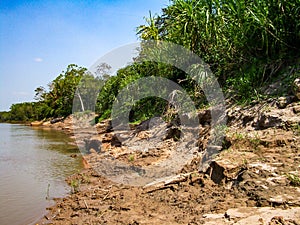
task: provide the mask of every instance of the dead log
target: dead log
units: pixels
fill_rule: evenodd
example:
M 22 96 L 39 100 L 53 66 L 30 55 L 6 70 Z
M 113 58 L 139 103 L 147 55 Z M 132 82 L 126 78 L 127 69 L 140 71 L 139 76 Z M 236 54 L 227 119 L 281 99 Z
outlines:
M 171 187 L 171 185 L 176 184 L 187 181 L 191 174 L 196 173 L 198 172 L 188 172 L 190 173 L 185 173 L 167 177 L 156 180 L 150 183 L 143 186 L 144 193 L 150 193 L 155 191 L 160 190 Z

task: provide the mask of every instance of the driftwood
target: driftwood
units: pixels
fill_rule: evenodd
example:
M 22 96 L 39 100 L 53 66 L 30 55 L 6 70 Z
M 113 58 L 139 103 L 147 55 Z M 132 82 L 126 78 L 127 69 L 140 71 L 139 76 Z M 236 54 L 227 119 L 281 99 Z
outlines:
M 198 173 L 196 172 L 192 172 L 188 173 L 185 173 L 167 177 L 160 179 L 154 181 L 144 186 L 143 187 L 145 193 L 150 193 L 155 191 L 160 190 L 171 187 L 171 185 L 176 184 L 187 181 L 191 174 Z

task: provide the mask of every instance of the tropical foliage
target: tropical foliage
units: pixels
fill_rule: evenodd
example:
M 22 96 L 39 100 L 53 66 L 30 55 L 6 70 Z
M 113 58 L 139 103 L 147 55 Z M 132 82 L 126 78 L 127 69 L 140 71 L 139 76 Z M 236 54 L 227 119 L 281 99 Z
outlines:
M 150 40 L 170 42 L 184 46 L 202 58 L 209 66 L 224 90 L 232 94 L 239 102 L 251 101 L 261 94 L 261 87 L 274 79 L 280 79 L 283 71 L 290 67 L 295 67 L 295 63 L 299 64 L 300 54 L 300 0 L 291 0 L 287 1 L 277 0 L 238 0 L 171 0 L 169 5 L 163 8 L 161 15 L 150 15 L 145 20 L 145 24 L 137 27 L 137 34 L 142 41 Z M 113 77 L 104 72 L 110 69 L 109 65 L 99 65 L 100 75 L 95 78 L 84 68 L 72 64 L 50 84 L 48 88 L 39 87 L 35 90 L 37 102 L 16 104 L 11 107 L 10 113 L 4 111 L 0 115 L 2 120 L 10 119 L 21 120 L 42 119 L 51 117 L 68 116 L 72 111 L 73 98 L 78 99 L 78 111 L 96 110 L 101 120 L 110 116 L 113 102 L 117 100 L 117 95 L 132 82 L 144 77 L 159 76 L 173 81 L 185 89 L 198 108 L 206 103 L 205 97 L 200 87 L 182 71 L 169 65 L 155 62 L 138 62 L 143 56 L 143 49 L 134 63 L 119 70 Z M 134 104 L 130 116 L 131 121 L 145 119 L 157 114 L 165 113 L 168 108 L 167 101 L 154 97 L 150 97 L 141 100 Z M 130 103 L 128 99 L 125 105 Z
M 10 107 L 10 111 L 8 112 L 0 112 L 0 121 L 5 122 L 5 121 L 14 122 L 26 121 L 36 119 L 38 118 L 38 115 L 36 113 L 36 103 L 32 102 L 23 102 L 25 103 L 20 103 L 14 104 Z
M 44 88 L 40 87 L 41 88 L 36 89 L 36 96 L 40 101 L 39 109 L 40 113 L 38 113 L 46 118 L 53 117 L 59 117 L 66 116 L 72 113 L 72 105 L 75 91 L 78 84 L 80 80 L 83 76 L 87 70 L 74 64 L 70 64 L 65 71 L 64 71 L 54 80 L 49 84 L 49 90 L 47 93 Z
M 74 64 L 70 64 L 65 71 L 64 71 L 55 79 L 48 85 L 48 90 L 42 86 L 35 89 L 36 94 L 35 98 L 38 102 L 29 102 L 23 103 L 13 104 L 10 109 L 9 115 L 3 111 L 1 114 L 1 121 L 22 121 L 41 120 L 46 118 L 63 117 L 68 115 L 72 113 L 72 105 L 75 91 L 78 84 L 80 80 L 87 70 Z
M 248 98 L 253 95 L 254 89 L 258 89 L 264 83 L 277 76 L 284 67 L 294 63 L 294 59 L 299 57 L 300 41 L 300 0 L 294 0 L 287 1 L 275 0 L 249 1 L 243 0 L 239 1 L 231 0 L 206 0 L 202 1 L 196 0 L 172 0 L 170 6 L 163 9 L 162 15 L 151 16 L 146 19 L 147 25 L 143 25 L 138 28 L 138 33 L 142 39 L 161 40 L 168 41 L 185 46 L 198 55 L 207 63 L 208 63 L 222 85 L 233 86 L 240 96 Z

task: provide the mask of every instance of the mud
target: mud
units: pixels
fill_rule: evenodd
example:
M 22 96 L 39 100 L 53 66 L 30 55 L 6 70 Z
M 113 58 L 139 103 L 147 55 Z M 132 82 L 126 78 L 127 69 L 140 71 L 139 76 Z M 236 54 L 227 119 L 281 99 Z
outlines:
M 121 136 L 125 137 L 131 136 L 130 140 L 118 142 L 120 135 L 111 130 L 109 120 L 97 126 L 97 134 L 87 140 L 97 140 L 102 144 L 100 148 L 87 145 L 88 154 L 84 157 L 87 169 L 68 178 L 71 193 L 67 198 L 57 199 L 57 204 L 49 209 L 49 213 L 38 224 L 263 224 L 300 224 L 300 113 L 294 109 L 299 107 L 299 102 L 291 103 L 284 108 L 279 109 L 272 100 L 246 108 L 232 106 L 227 110 L 228 120 L 228 125 L 225 129 L 226 135 L 218 154 L 205 170 L 199 170 L 205 147 L 210 137 L 209 130 L 209 119 L 201 120 L 200 138 L 195 141 L 196 145 L 191 145 L 194 156 L 177 170 L 162 177 L 151 177 L 141 186 L 134 186 L 112 181 L 95 169 L 104 165 L 100 163 L 108 154 L 131 168 L 148 168 L 167 159 L 181 146 L 176 137 L 177 133 L 167 133 L 168 125 L 164 124 L 156 125 L 148 129 L 139 129 L 135 127 L 128 133 L 123 132 Z M 207 112 L 201 112 L 200 115 L 207 115 Z M 159 131 L 163 134 L 155 136 Z M 188 137 L 184 143 L 188 143 Z

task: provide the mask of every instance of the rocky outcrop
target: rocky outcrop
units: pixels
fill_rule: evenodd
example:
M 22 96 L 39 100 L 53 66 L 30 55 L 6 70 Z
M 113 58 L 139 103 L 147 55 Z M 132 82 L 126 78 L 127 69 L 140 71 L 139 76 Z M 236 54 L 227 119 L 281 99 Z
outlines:
M 222 146 L 213 146 L 218 154 L 214 156 L 211 162 L 205 170 L 199 170 L 205 156 L 205 151 L 210 138 L 212 113 L 209 109 L 198 112 L 199 125 L 198 136 L 181 135 L 185 131 L 180 129 L 180 121 L 174 121 L 167 123 L 157 120 L 149 120 L 137 125 L 131 125 L 129 129 L 122 131 L 113 130 L 111 120 L 106 120 L 95 125 L 93 133 L 84 127 L 79 135 L 88 154 L 83 157 L 83 162 L 86 168 L 100 168 L 102 173 L 91 170 L 93 174 L 84 175 L 80 180 L 89 180 L 90 184 L 84 190 L 66 200 L 62 200 L 53 211 L 53 219 L 57 224 L 61 222 L 80 223 L 135 224 L 251 224 L 271 225 L 275 224 L 290 225 L 299 224 L 300 206 L 299 168 L 300 160 L 299 152 L 300 148 L 300 104 L 294 96 L 289 96 L 269 100 L 244 107 L 232 106 L 227 109 L 228 123 L 225 128 L 226 136 Z M 160 175 L 157 171 L 163 173 L 168 166 L 175 166 L 185 160 L 183 156 L 178 157 L 178 161 L 159 164 L 187 149 L 192 152 L 192 159 L 185 164 L 181 170 L 168 176 L 159 177 L 152 183 L 148 179 L 144 188 L 129 186 L 112 182 L 114 176 L 118 178 L 120 172 L 124 175 L 121 179 L 128 180 L 145 173 L 144 169 L 153 165 L 163 165 L 162 170 L 154 170 L 153 176 Z M 48 126 L 62 127 L 67 130 L 72 128 L 69 118 Z M 108 167 L 117 161 L 119 163 L 113 171 Z M 182 145 L 176 139 L 183 136 Z M 189 120 L 188 115 L 184 115 L 182 119 Z
M 285 97 L 279 98 L 279 101 L 275 100 L 269 100 L 262 103 L 247 107 L 243 108 L 239 106 L 232 107 L 227 109 L 228 121 L 228 126 L 239 128 L 245 128 L 249 130 L 258 130 L 270 128 L 274 127 L 281 128 L 290 128 L 296 124 L 300 124 L 300 115 L 299 117 L 300 109 L 300 104 L 297 102 L 292 102 L 296 99 L 291 96 L 289 97 Z
M 115 224 L 225 224 L 295 225 L 299 224 L 300 208 L 299 166 L 300 162 L 300 133 L 299 129 L 300 119 L 300 106 L 292 96 L 291 101 L 287 98 L 273 99 L 243 108 L 238 106 L 227 108 L 228 124 L 224 129 L 227 134 L 222 146 L 214 146 L 218 153 L 203 172 L 200 168 L 211 131 L 211 110 L 203 110 L 198 113 L 199 123 L 199 136 L 180 135 L 179 131 L 180 123 L 176 122 L 171 123 L 155 120 L 150 120 L 124 131 L 113 131 L 110 119 L 94 126 L 94 133 L 84 127 L 79 135 L 88 154 L 83 157 L 83 162 L 86 168 L 91 168 L 88 173 L 73 179 L 80 180 L 80 191 L 60 201 L 52 210 L 52 215 L 48 216 L 46 222 L 56 224 L 100 223 Z M 182 169 L 167 176 L 158 177 L 153 181 L 145 180 L 145 187 L 135 187 L 124 184 L 114 183 L 120 179 L 134 181 L 138 175 L 144 174 L 148 166 L 156 165 L 186 149 L 193 150 L 192 160 L 186 162 Z M 152 172 L 154 177 L 163 173 L 168 166 L 176 166 L 185 159 L 180 156 L 174 164 L 163 164 L 162 170 Z M 179 146 L 178 136 L 183 136 L 183 145 Z M 49 125 L 54 126 L 60 126 L 68 120 Z M 114 165 L 118 161 L 113 171 L 109 166 Z M 142 184 L 138 179 L 136 185 Z M 95 170 L 98 165 L 100 170 Z
M 245 207 L 241 208 L 235 208 L 229 209 L 223 214 L 205 214 L 206 221 L 203 223 L 206 225 L 213 225 L 217 224 L 222 225 L 252 225 L 256 224 L 267 225 L 273 225 L 277 224 L 286 225 L 296 225 L 300 223 L 300 208 L 281 209 L 277 209 L 269 207 L 260 207 L 262 208 L 254 207 Z
M 258 129 L 264 129 L 274 127 L 288 128 L 296 124 L 300 124 L 300 117 L 296 109 L 295 111 L 295 107 L 297 110 L 298 104 L 296 103 L 294 104 L 290 104 L 288 108 L 282 109 L 274 109 L 274 108 L 270 110 L 262 111 L 257 118 L 254 124 Z

